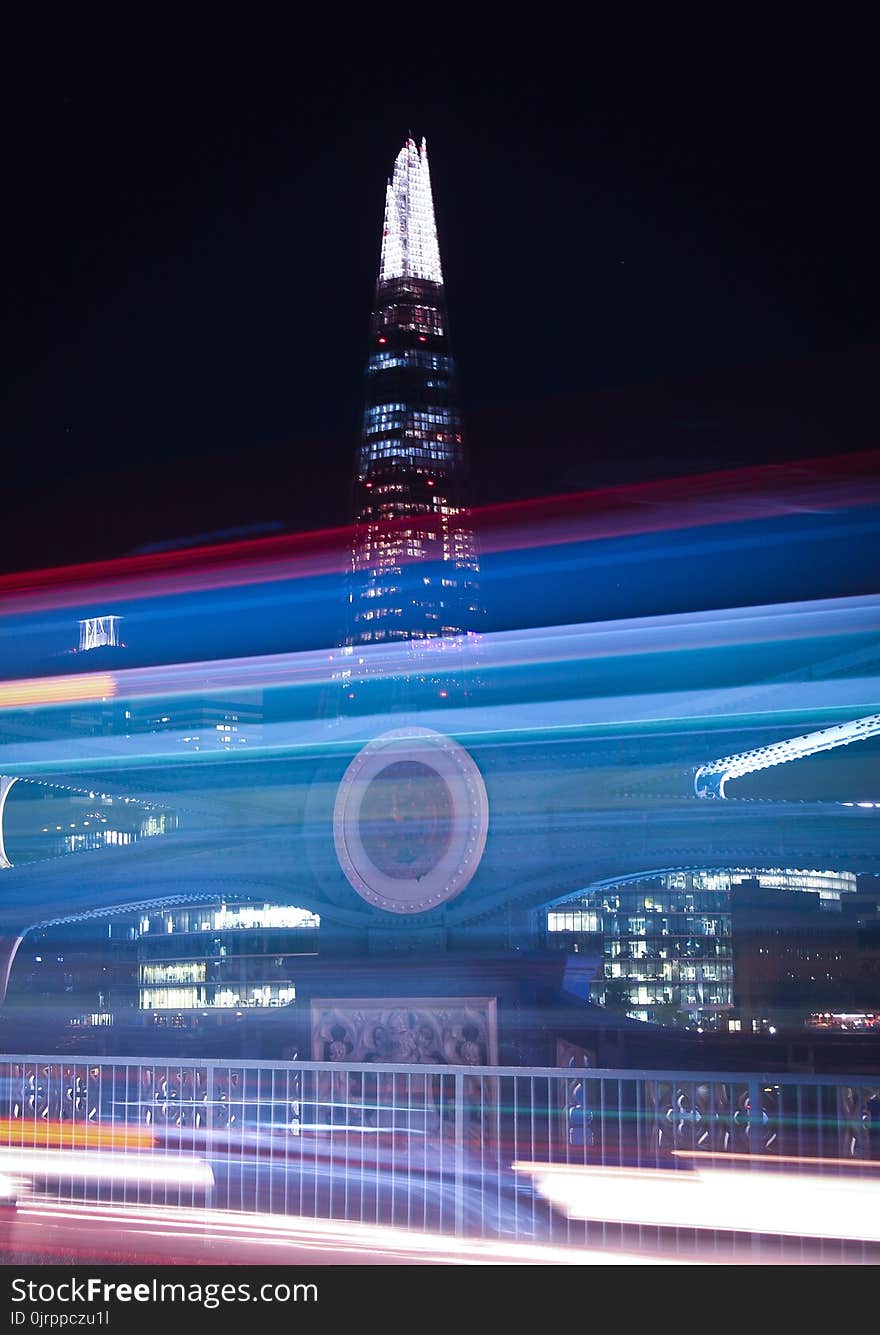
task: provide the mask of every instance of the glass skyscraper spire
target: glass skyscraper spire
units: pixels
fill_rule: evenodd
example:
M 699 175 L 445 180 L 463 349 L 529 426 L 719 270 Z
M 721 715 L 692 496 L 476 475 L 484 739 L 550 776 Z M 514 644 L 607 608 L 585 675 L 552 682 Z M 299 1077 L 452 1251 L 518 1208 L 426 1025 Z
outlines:
M 476 543 L 466 507 L 467 472 L 454 364 L 449 349 L 444 289 L 425 140 L 419 147 L 410 137 L 398 155 L 387 188 L 380 266 L 371 325 L 363 423 L 355 477 L 355 536 L 352 554 L 350 644 L 460 636 L 477 628 L 478 606 Z

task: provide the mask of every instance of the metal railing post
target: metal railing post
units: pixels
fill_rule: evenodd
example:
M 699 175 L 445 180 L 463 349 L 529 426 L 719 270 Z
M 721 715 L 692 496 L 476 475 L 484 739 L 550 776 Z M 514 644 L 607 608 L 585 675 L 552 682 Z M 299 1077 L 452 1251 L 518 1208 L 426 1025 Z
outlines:
M 454 1208 L 455 1236 L 462 1236 L 464 1229 L 464 1136 L 465 1132 L 464 1113 L 464 1074 L 459 1070 L 454 1073 Z
M 749 1153 L 753 1155 L 763 1152 L 762 1134 L 763 1126 L 763 1110 L 762 1087 L 756 1080 L 750 1078 L 748 1088 L 749 1110 L 748 1117 L 749 1139 Z
M 206 1090 L 207 1095 L 206 1108 L 206 1133 L 210 1136 L 214 1129 L 215 1117 L 214 1118 L 215 1106 L 215 1067 L 213 1063 L 209 1063 L 207 1067 Z

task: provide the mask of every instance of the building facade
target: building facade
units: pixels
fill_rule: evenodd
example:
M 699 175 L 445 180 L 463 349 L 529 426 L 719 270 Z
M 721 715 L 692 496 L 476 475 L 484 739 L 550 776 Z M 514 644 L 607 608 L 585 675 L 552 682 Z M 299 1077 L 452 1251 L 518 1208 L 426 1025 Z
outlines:
M 875 878 L 862 878 L 864 884 L 875 882 L 873 889 L 854 890 L 843 897 L 838 912 L 828 913 L 815 888 L 799 893 L 790 887 L 768 896 L 761 880 L 746 880 L 732 887 L 731 898 L 735 978 L 733 1024 L 746 1033 L 806 1027 L 869 1029 L 880 1010 L 880 885 Z
M 558 948 L 596 953 L 602 961 L 590 985 L 590 1000 L 635 1019 L 702 1030 L 753 1029 L 770 1023 L 767 1007 L 776 995 L 773 989 L 791 967 L 777 929 L 779 921 L 806 923 L 816 939 L 832 936 L 835 922 L 841 923 L 841 907 L 856 890 L 856 878 L 852 873 L 768 868 L 677 872 L 597 890 L 547 912 L 547 940 Z M 778 948 L 773 955 L 756 954 L 755 923 L 762 916 L 773 921 Z M 823 995 L 849 996 L 838 946 L 821 947 L 838 956 Z
M 304 956 L 316 955 L 320 918 L 309 911 L 283 905 L 218 903 L 174 908 L 142 915 L 137 922 L 138 1009 L 153 1011 L 222 1011 L 291 1006 L 296 1001 L 297 963 Z
M 467 510 L 467 466 L 455 367 L 450 351 L 446 305 L 426 147 L 408 139 L 398 155 L 387 188 L 381 252 L 365 378 L 365 406 L 354 480 L 355 539 L 353 544 L 348 639 L 350 645 L 459 636 L 476 628 L 479 616 L 477 545 Z

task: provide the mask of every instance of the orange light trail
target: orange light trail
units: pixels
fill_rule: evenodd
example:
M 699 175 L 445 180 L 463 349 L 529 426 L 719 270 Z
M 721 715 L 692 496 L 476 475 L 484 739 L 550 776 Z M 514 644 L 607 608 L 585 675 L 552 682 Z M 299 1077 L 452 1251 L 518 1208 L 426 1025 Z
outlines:
M 0 682 L 0 708 L 30 707 L 50 704 L 100 700 L 115 696 L 117 687 L 113 674 L 104 672 Z
M 144 1150 L 153 1148 L 157 1142 L 153 1134 L 137 1129 L 112 1127 L 96 1123 L 69 1123 L 9 1118 L 0 1120 L 0 1143 L 11 1146 L 32 1148 L 117 1149 Z

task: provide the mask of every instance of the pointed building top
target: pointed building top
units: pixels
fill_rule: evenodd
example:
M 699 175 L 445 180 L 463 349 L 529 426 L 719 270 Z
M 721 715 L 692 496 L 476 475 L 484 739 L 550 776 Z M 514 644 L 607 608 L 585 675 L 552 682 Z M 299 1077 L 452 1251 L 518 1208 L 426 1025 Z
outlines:
M 426 146 L 426 140 L 422 140 L 420 149 L 410 136 L 396 158 L 393 174 L 387 186 L 379 282 L 399 277 L 411 277 L 442 283 L 442 277 Z

